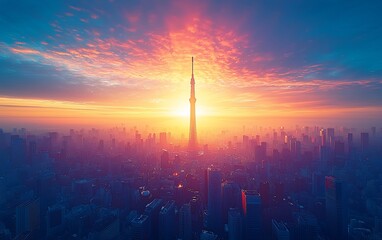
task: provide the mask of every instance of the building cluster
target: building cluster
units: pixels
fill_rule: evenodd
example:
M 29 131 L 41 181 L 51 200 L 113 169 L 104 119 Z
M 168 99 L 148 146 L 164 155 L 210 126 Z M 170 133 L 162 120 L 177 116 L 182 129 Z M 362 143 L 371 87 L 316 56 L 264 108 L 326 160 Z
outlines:
M 218 137 L 218 143 L 206 145 L 190 152 L 187 143 L 182 145 L 168 133 L 152 133 L 121 127 L 110 129 L 73 130 L 60 132 L 35 132 L 24 129 L 0 130 L 0 239 L 70 239 L 193 240 L 217 240 L 260 239 L 264 240 L 335 239 L 382 239 L 382 130 L 374 127 L 369 129 L 304 127 L 289 129 L 258 128 L 238 134 L 224 131 Z

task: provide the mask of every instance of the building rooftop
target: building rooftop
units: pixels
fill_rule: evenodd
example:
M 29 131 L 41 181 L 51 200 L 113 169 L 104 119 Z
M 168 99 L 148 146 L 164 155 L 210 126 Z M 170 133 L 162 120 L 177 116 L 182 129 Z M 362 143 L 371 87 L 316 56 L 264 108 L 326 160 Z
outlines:
M 289 231 L 286 225 L 284 224 L 286 223 L 281 222 L 277 222 L 277 220 L 273 219 L 272 218 L 272 223 L 273 225 L 278 231 L 289 232 Z
M 157 208 L 161 205 L 163 200 L 161 199 L 154 199 L 153 201 L 146 205 L 145 213 L 147 211 L 151 211 Z
M 145 222 L 148 218 L 148 216 L 146 215 L 141 215 L 137 217 L 132 220 L 132 223 L 139 224 L 141 224 Z
M 175 200 L 174 202 L 173 200 L 168 202 L 161 208 L 160 213 L 161 214 L 165 214 L 170 211 L 171 208 L 174 208 L 175 204 Z

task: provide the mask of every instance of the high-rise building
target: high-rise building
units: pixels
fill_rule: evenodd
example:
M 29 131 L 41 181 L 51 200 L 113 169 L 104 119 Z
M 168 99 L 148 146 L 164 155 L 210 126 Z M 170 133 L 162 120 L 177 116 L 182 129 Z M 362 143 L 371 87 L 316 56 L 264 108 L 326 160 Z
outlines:
M 313 239 L 318 239 L 319 235 L 319 230 L 320 228 L 317 220 L 315 216 L 314 215 L 304 211 L 299 211 L 301 212 L 296 212 L 293 214 L 294 220 L 296 223 L 295 229 L 294 230 L 295 234 L 294 239 L 298 240 Z M 329 238 L 332 239 L 344 239 L 342 238 Z
M 228 212 L 228 240 L 233 240 L 242 239 L 243 237 L 243 227 L 242 218 L 241 214 L 239 210 L 235 208 L 231 208 Z
M 93 192 L 92 187 L 93 181 L 88 179 L 77 179 L 79 180 L 74 180 L 72 183 L 72 191 L 75 197 L 77 203 L 85 203 L 89 202 L 89 201 L 92 196 Z
M 17 163 L 17 164 L 25 162 L 27 154 L 26 149 L 26 141 L 18 135 L 12 135 L 11 137 L 11 141 L 10 152 L 11 160 L 13 163 Z
M 369 133 L 364 132 L 362 133 L 361 134 L 361 151 L 367 151 L 367 150 L 369 146 Z
M 334 128 L 327 128 L 327 133 L 328 139 L 330 146 L 332 146 L 334 142 L 335 138 L 335 133 Z
M 35 200 L 28 201 L 16 207 L 16 235 L 23 234 L 21 233 L 28 232 L 37 232 L 40 227 L 40 203 L 39 199 L 35 199 Z
M 37 144 L 35 140 L 31 140 L 31 142 L 30 140 L 28 146 L 28 150 L 27 153 L 28 151 L 27 157 L 28 155 L 28 161 L 31 162 L 36 157 L 37 153 Z
M 272 230 L 274 237 L 274 239 L 279 240 L 289 240 L 290 238 L 290 233 L 285 223 L 276 221 L 275 219 L 272 219 Z
M 325 164 L 329 161 L 330 157 L 330 148 L 327 146 L 320 146 L 319 149 L 319 158 L 321 163 Z
M 159 240 L 171 240 L 175 239 L 175 225 L 176 221 L 175 216 L 175 201 L 168 201 L 162 208 L 159 213 Z
M 318 172 L 313 172 L 312 175 L 312 194 L 317 197 L 324 197 L 325 191 L 325 177 L 322 173 Z
M 269 182 L 265 181 L 266 182 L 261 182 L 259 186 L 259 192 L 262 204 L 265 208 L 269 206 L 271 202 L 270 193 L 270 186 Z
M 200 197 L 197 195 L 193 197 L 192 198 L 189 203 L 191 207 L 191 211 L 192 231 L 195 232 L 200 232 L 203 228 L 203 212 L 202 203 Z
M 260 162 L 264 160 L 266 160 L 266 150 L 267 146 L 266 142 L 261 142 L 261 145 L 255 147 L 255 160 L 256 162 Z
M 192 223 L 191 208 L 190 204 L 185 204 L 180 208 L 179 215 L 179 238 L 183 240 L 191 240 L 192 238 Z
M 167 143 L 167 133 L 165 132 L 160 132 L 159 135 L 159 143 L 161 147 L 166 147 Z
M 348 133 L 348 144 L 350 148 L 353 144 L 353 134 L 352 133 Z
M 335 141 L 334 146 L 334 153 L 336 158 L 341 157 L 343 157 L 345 154 L 345 146 L 344 142 L 340 141 Z
M 48 206 L 47 216 L 46 214 L 47 227 L 46 225 L 47 231 L 47 236 L 52 236 L 62 229 L 64 221 L 64 207 L 60 205 L 55 205 L 57 206 L 49 207 Z
M 292 156 L 293 157 L 295 157 L 296 153 L 296 141 L 297 141 L 295 137 L 290 137 L 292 138 L 288 139 L 289 149 Z
M 332 239 L 346 239 L 347 233 L 347 225 L 348 221 L 347 216 L 347 208 L 344 182 L 340 181 L 334 177 L 330 176 L 325 176 L 325 187 L 326 209 L 326 218 L 328 226 L 329 234 Z
M 262 211 L 261 200 L 260 196 L 256 191 L 248 190 L 242 190 L 242 206 L 244 218 L 244 239 L 262 239 Z
M 144 215 L 148 216 L 149 225 L 150 231 L 150 238 L 153 238 L 154 236 L 158 236 L 158 229 L 159 213 L 163 204 L 163 200 L 161 199 L 154 199 L 152 202 L 147 205 L 144 211 Z
M 161 158 L 161 168 L 162 170 L 169 169 L 170 165 L 169 154 L 167 150 L 163 149 L 162 151 Z
M 191 87 L 190 100 L 189 98 L 190 104 L 190 120 L 189 139 L 189 151 L 191 152 L 195 152 L 197 149 L 197 139 L 196 122 L 196 118 L 195 109 L 196 109 L 195 105 L 196 101 L 195 92 L 195 83 L 193 69 L 193 56 L 192 59 L 192 75 L 190 85 L 191 83 Z
M 222 208 L 221 184 L 222 178 L 221 170 L 209 168 L 208 171 L 208 177 L 207 175 L 208 181 L 208 214 L 207 225 L 209 229 L 210 230 L 216 233 L 220 232 L 222 228 L 222 221 L 221 223 L 222 218 L 221 214 Z
M 149 239 L 150 232 L 149 221 L 149 217 L 145 215 L 141 215 L 141 216 L 134 218 L 131 222 L 132 229 L 131 238 L 133 240 L 145 240 Z
M 243 145 L 244 149 L 247 149 L 249 145 L 249 140 L 250 140 L 249 136 L 245 135 L 242 136 Z
M 371 126 L 371 131 L 372 137 L 375 137 L 376 135 L 376 130 L 377 130 L 375 126 L 373 126 L 372 128 Z
M 296 152 L 295 150 L 296 155 L 295 156 L 297 160 L 301 160 L 301 154 L 302 156 L 301 152 L 302 148 L 301 143 L 300 141 L 296 141 Z
M 92 231 L 88 234 L 88 239 L 99 239 L 108 240 L 119 239 L 120 237 L 120 219 L 115 216 L 111 216 L 109 215 L 97 220 L 94 226 Z
M 325 146 L 326 144 L 326 140 L 327 142 L 326 137 L 326 131 L 325 129 L 321 129 L 320 132 L 320 142 L 321 146 Z
M 215 233 L 208 231 L 202 231 L 200 235 L 200 240 L 217 240 L 218 236 L 218 235 L 215 234 Z
M 241 192 L 240 187 L 237 183 L 230 181 L 222 183 L 222 205 L 223 219 L 223 223 L 227 223 L 228 216 L 228 212 L 230 208 L 240 208 L 241 204 Z
M 355 150 L 353 142 L 353 135 L 352 133 L 348 133 L 347 138 L 347 153 L 353 153 Z

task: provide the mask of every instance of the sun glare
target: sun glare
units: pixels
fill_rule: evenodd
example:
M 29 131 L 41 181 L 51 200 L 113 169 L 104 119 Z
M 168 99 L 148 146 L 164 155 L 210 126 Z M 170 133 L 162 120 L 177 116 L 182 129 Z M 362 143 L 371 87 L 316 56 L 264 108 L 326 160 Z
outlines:
M 190 106 L 186 104 L 184 105 L 178 106 L 173 108 L 173 109 L 171 112 L 173 116 L 183 117 L 187 117 L 187 119 L 190 115 Z M 208 111 L 206 111 L 204 107 L 200 106 L 196 106 L 196 117 L 201 116 L 207 115 Z
M 190 113 L 190 111 L 189 106 L 185 105 L 177 107 L 173 111 L 173 115 L 178 116 L 185 117 L 189 117 Z

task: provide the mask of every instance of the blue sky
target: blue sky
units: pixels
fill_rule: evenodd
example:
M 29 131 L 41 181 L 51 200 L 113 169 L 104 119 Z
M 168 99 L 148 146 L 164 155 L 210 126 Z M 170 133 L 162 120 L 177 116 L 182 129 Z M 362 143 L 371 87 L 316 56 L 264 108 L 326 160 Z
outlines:
M 369 113 L 379 117 L 382 104 L 382 17 L 382 3 L 378 1 L 156 1 L 68 1 L 0 0 L 0 98 L 9 104 L 14 99 L 48 100 L 98 106 L 139 107 L 146 113 L 171 112 L 171 108 L 187 105 L 188 83 L 190 76 L 190 58 L 195 55 L 195 63 L 199 102 L 210 114 L 233 115 L 250 115 L 257 114 L 282 115 L 343 110 L 354 114 Z

